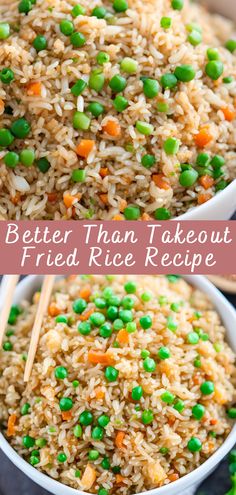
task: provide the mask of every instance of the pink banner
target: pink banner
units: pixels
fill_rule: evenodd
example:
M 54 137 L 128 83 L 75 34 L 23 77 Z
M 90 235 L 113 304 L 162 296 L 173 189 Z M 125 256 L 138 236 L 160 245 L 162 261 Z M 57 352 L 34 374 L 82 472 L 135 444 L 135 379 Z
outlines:
M 20 221 L 0 222 L 1 255 L 0 260 L 0 273 L 5 274 L 19 273 L 24 274 L 72 274 L 76 273 L 113 274 L 119 273 L 142 274 L 165 274 L 169 273 L 188 274 L 192 273 L 201 274 L 236 274 L 236 260 L 234 255 L 236 243 L 236 221 L 230 221 L 207 222 L 199 221 L 191 222 L 187 221 L 151 222 L 104 222 L 88 221 L 82 222 L 68 221 L 42 222 Z

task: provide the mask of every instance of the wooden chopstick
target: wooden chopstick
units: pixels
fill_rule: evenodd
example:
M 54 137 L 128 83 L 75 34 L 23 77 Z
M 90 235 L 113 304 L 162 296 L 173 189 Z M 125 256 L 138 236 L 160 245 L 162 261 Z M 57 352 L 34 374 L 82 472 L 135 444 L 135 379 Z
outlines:
M 52 292 L 55 276 L 53 275 L 47 275 L 44 279 L 43 283 L 39 302 L 34 323 L 32 331 L 30 343 L 29 350 L 26 363 L 24 375 L 24 381 L 27 383 L 30 377 L 35 357 L 37 350 L 42 322 L 49 303 L 50 297 Z
M 1 313 L 0 316 L 0 347 L 1 349 L 3 338 L 5 333 L 6 327 L 8 320 L 12 303 L 14 292 L 20 276 L 18 275 L 7 275 L 5 281 L 6 279 L 6 284 L 4 288 L 4 300 Z

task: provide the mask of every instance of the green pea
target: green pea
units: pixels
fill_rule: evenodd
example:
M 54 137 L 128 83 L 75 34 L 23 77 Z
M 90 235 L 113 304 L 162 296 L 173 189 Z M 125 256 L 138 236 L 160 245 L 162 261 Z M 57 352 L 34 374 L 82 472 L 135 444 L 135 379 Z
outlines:
M 154 418 L 153 412 L 149 409 L 150 410 L 144 410 L 141 416 L 141 420 L 143 424 L 147 425 L 153 422 Z
M 103 89 L 105 82 L 105 77 L 101 70 L 99 69 L 95 69 L 97 70 L 93 70 L 90 76 L 89 81 L 89 85 L 90 89 L 92 89 L 97 92 L 101 92 Z
M 127 0 L 114 0 L 113 5 L 114 10 L 119 13 L 124 12 L 128 9 L 128 4 Z
M 180 184 L 184 187 L 190 187 L 194 185 L 198 178 L 198 173 L 195 169 L 191 168 L 192 169 L 186 170 L 184 171 L 180 174 L 179 179 Z
M 185 64 L 182 65 L 175 68 L 174 74 L 179 81 L 184 82 L 189 82 L 195 78 L 196 73 L 194 69 L 191 65 Z
M 204 415 L 205 411 L 205 407 L 201 404 L 196 404 L 192 409 L 192 413 L 195 419 L 200 420 L 201 420 Z
M 174 406 L 173 406 L 175 410 L 176 410 L 180 413 L 182 413 L 185 408 L 185 405 L 183 401 L 179 399 L 178 401 L 177 399 L 177 401 Z
M 46 49 L 47 47 L 47 39 L 42 35 L 37 35 L 33 42 L 33 46 L 37 52 L 39 52 Z
M 162 401 L 169 405 L 173 404 L 175 397 L 171 392 L 167 391 L 165 391 L 161 396 Z
M 116 95 L 118 96 L 113 100 L 113 105 L 117 112 L 121 113 L 122 112 L 128 107 L 128 100 L 124 97 L 120 95 Z
M 9 84 L 15 79 L 14 72 L 9 68 L 5 68 L 0 71 L 0 79 L 3 84 Z
M 206 381 L 201 384 L 200 389 L 203 395 L 211 395 L 214 391 L 215 390 L 214 383 L 211 381 Z
M 24 166 L 29 167 L 33 165 L 35 158 L 35 154 L 34 150 L 30 149 L 24 149 L 26 150 L 22 150 L 20 154 L 20 161 Z
M 98 117 L 102 114 L 104 113 L 105 109 L 103 105 L 98 102 L 92 102 L 88 105 L 87 109 L 93 116 L 97 118 Z
M 91 15 L 98 18 L 99 19 L 104 19 L 106 15 L 107 11 L 107 9 L 106 8 L 101 6 L 102 7 L 95 7 L 93 10 Z
M 71 88 L 71 92 L 74 96 L 78 96 L 86 89 L 87 85 L 87 84 L 83 79 L 79 79 Z
M 32 2 L 29 0 L 21 0 L 18 6 L 18 10 L 20 14 L 21 13 L 28 14 L 31 9 L 32 9 Z
M 80 323 L 78 327 L 78 330 L 80 334 L 85 336 L 90 334 L 91 332 L 91 325 L 89 321 L 84 321 L 80 322 Z
M 161 78 L 161 84 L 164 89 L 172 89 L 176 87 L 178 82 L 178 81 L 177 77 L 173 74 L 169 73 L 165 73 Z
M 183 9 L 184 4 L 184 0 L 172 0 L 171 3 L 172 8 L 175 10 L 179 10 L 179 11 Z
M 8 152 L 4 157 L 3 162 L 4 160 L 5 165 L 10 168 L 15 168 L 17 165 L 19 161 L 19 155 L 17 153 L 13 152 Z
M 152 99 L 158 95 L 159 91 L 159 85 L 158 81 L 149 78 L 145 78 L 143 81 L 143 87 L 144 93 L 146 97 Z
M 90 122 L 90 118 L 83 112 L 77 111 L 74 113 L 73 120 L 73 125 L 74 129 L 87 130 L 89 129 L 91 121 Z
M 24 118 L 21 118 L 17 120 L 11 125 L 11 129 L 10 129 L 13 135 L 18 138 L 23 139 L 27 137 L 30 132 L 31 128 L 31 127 L 28 121 Z
M 113 367 L 111 366 L 107 366 L 105 370 L 105 377 L 108 382 L 113 382 L 117 380 L 119 373 L 120 372 Z
M 79 298 L 74 301 L 72 306 L 73 310 L 76 314 L 82 314 L 87 307 L 87 303 L 83 298 Z
M 79 421 L 83 426 L 87 426 L 92 424 L 93 420 L 93 416 L 91 412 L 86 410 L 82 412 L 79 417 Z
M 21 408 L 21 415 L 23 416 L 28 414 L 29 412 L 30 407 L 31 407 L 29 403 L 25 403 Z
M 100 51 L 97 56 L 96 58 L 99 65 L 104 65 L 104 64 L 109 62 L 110 60 L 110 56 L 106 52 Z
M 59 463 L 65 463 L 67 460 L 67 455 L 63 452 L 62 452 L 57 455 L 57 459 Z
M 90 450 L 88 454 L 89 460 L 94 461 L 96 461 L 99 457 L 99 452 L 97 450 L 93 449 L 94 450 Z
M 135 74 L 138 70 L 138 62 L 135 60 L 129 57 L 126 57 L 121 61 L 120 66 L 122 71 L 129 74 Z
M 164 151 L 165 151 L 167 155 L 172 155 L 177 154 L 179 150 L 179 146 L 180 144 L 178 139 L 170 137 L 164 143 L 164 147 L 163 145 Z
M 73 406 L 73 402 L 71 398 L 67 397 L 62 397 L 64 398 L 61 398 L 59 402 L 59 406 L 61 411 L 67 411 L 71 410 Z
M 219 60 L 220 58 L 220 56 L 218 50 L 213 48 L 208 48 L 207 51 L 207 57 L 209 61 L 214 60 Z
M 77 48 L 80 48 L 85 45 L 86 41 L 86 39 L 82 32 L 75 32 L 73 33 L 72 33 L 70 37 L 70 41 L 73 46 Z
M 110 468 L 110 462 L 108 458 L 106 457 L 105 456 L 101 463 L 102 468 L 106 470 L 109 470 Z
M 172 19 L 169 17 L 162 17 L 160 22 L 160 26 L 165 29 L 169 29 L 171 27 L 172 23 Z
M 152 318 L 148 315 L 144 315 L 144 316 L 140 318 L 139 322 L 141 326 L 144 330 L 146 330 L 150 328 L 151 328 L 152 324 Z
M 124 91 L 127 85 L 127 82 L 125 78 L 119 74 L 115 74 L 110 81 L 109 85 L 113 92 L 118 93 Z
M 61 33 L 65 35 L 66 36 L 71 36 L 74 31 L 74 26 L 72 21 L 65 19 L 60 22 L 60 29 Z
M 154 215 L 155 219 L 158 220 L 169 220 L 171 218 L 171 214 L 169 210 L 166 208 L 162 207 L 155 210 Z
M 221 61 L 219 60 L 212 60 L 208 62 L 205 68 L 205 71 L 208 76 L 213 80 L 217 80 L 223 74 L 224 68 L 224 67 Z
M 109 424 L 110 420 L 110 418 L 106 415 L 105 414 L 101 415 L 98 419 L 98 423 L 100 427 L 101 426 L 103 428 L 104 428 Z
M 156 159 L 154 155 L 148 154 L 147 154 L 142 157 L 141 162 L 144 167 L 148 169 L 152 167 L 156 163 Z
M 27 435 L 23 437 L 22 442 L 24 447 L 28 449 L 33 447 L 35 444 L 35 439 L 28 435 Z
M 86 12 L 84 7 L 79 4 L 78 4 L 74 6 L 71 12 L 72 16 L 73 17 L 75 18 L 79 16 L 80 15 L 85 15 Z
M 10 26 L 9 24 L 5 22 L 1 22 L 0 25 L 0 40 L 2 40 L 7 39 L 10 35 Z
M 232 53 L 234 53 L 234 52 L 236 49 L 236 39 L 229 39 L 225 44 L 226 49 Z
M 201 441 L 197 438 L 196 437 L 192 437 L 189 441 L 187 445 L 190 452 L 197 452 L 201 450 L 202 449 L 202 445 Z
M 93 439 L 97 441 L 101 441 L 103 439 L 104 433 L 104 429 L 99 426 L 95 426 L 92 430 L 92 431 L 91 435 Z
M 143 388 L 140 386 L 138 386 L 133 388 L 131 394 L 132 398 L 134 401 L 138 401 L 142 398 L 143 394 Z
M 77 170 L 73 170 L 72 175 L 71 177 L 74 182 L 84 182 L 86 179 L 86 170 L 82 169 L 75 169 Z
M 62 380 L 68 377 L 68 373 L 67 368 L 66 368 L 63 366 L 59 366 L 56 368 L 55 369 L 54 373 L 56 378 Z
M 13 350 L 13 344 L 9 341 L 7 341 L 3 343 L 2 347 L 4 351 L 9 352 Z
M 140 208 L 138 206 L 128 205 L 124 210 L 124 215 L 127 221 L 128 220 L 137 220 L 139 219 L 141 215 Z
M 6 129 L 2 128 L 1 130 L 0 128 L 0 147 L 4 148 L 10 146 L 14 140 L 14 137 L 8 129 Z
M 159 349 L 158 354 L 159 359 L 164 360 L 169 359 L 171 355 L 170 351 L 167 347 L 163 346 Z
M 193 46 L 195 46 L 199 45 L 202 41 L 202 36 L 201 32 L 200 32 L 196 30 L 192 30 L 191 34 L 190 32 L 187 39 Z
M 156 369 L 156 365 L 155 361 L 151 358 L 150 357 L 146 357 L 143 362 L 143 367 L 145 371 L 151 373 L 155 371 Z
M 154 126 L 146 122 L 141 121 L 137 121 L 136 124 L 136 128 L 138 131 L 140 133 L 144 135 L 148 136 L 152 134 L 153 134 L 154 130 Z

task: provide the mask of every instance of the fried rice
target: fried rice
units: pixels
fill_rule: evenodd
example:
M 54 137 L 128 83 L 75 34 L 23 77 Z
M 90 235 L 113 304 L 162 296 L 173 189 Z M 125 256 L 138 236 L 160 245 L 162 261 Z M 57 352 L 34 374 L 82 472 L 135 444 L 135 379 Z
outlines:
M 27 386 L 23 381 L 24 366 L 39 295 L 35 292 L 32 302 L 23 301 L 20 305 L 12 308 L 0 363 L 0 418 L 3 432 L 14 449 L 36 468 L 62 483 L 85 491 L 102 495 L 115 493 L 132 494 L 168 484 L 192 471 L 214 453 L 230 432 L 235 411 L 235 356 L 225 339 L 225 329 L 216 310 L 206 296 L 177 276 L 118 276 L 114 277 L 94 276 L 74 276 L 57 282 L 42 326 L 40 340 L 32 373 Z
M 0 129 L 11 130 L 14 141 L 0 150 L 0 214 L 3 219 L 144 219 L 166 219 L 177 216 L 209 200 L 223 189 L 235 178 L 236 162 L 235 144 L 236 140 L 235 114 L 236 76 L 234 27 L 232 21 L 210 14 L 200 6 L 185 0 L 183 8 L 176 8 L 176 0 L 118 0 L 118 6 L 106 0 L 81 0 L 79 10 L 74 9 L 77 4 L 75 0 L 23 0 L 24 12 L 20 1 L 1 2 L 0 9 L 1 22 L 11 25 L 2 27 L 4 39 L 0 39 Z M 20 133 L 11 126 L 21 118 L 25 118 L 28 131 Z M 170 73 L 175 86 L 170 89 L 161 77 Z M 179 67 L 190 66 L 191 76 L 178 73 Z M 32 160 L 26 160 L 21 152 L 26 150 L 32 154 Z M 9 151 L 15 154 L 6 157 Z

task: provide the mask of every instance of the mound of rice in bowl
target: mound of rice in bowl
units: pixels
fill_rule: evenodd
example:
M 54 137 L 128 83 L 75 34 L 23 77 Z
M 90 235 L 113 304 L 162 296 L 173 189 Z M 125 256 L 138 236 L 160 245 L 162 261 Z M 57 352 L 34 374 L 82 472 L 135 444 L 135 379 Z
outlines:
M 103 277 L 99 276 L 82 277 L 76 276 L 57 282 L 43 325 L 35 362 L 30 380 L 26 386 L 23 382 L 25 359 L 39 295 L 35 293 L 32 303 L 26 302 L 12 308 L 0 363 L 0 394 L 1 400 L 0 417 L 4 433 L 17 452 L 38 469 L 67 485 L 101 495 L 116 493 L 131 494 L 168 484 L 190 472 L 206 460 L 222 443 L 230 431 L 236 414 L 235 402 L 235 357 L 225 340 L 225 330 L 216 311 L 206 297 L 183 280 L 174 276 Z
M 79 4 L 74 0 L 21 0 L 6 2 L 1 0 L 0 12 L 0 216 L 6 219 L 103 219 L 128 220 L 169 219 L 209 200 L 223 189 L 235 178 L 236 162 L 235 144 L 236 140 L 235 111 L 236 83 L 236 41 L 233 37 L 233 24 L 225 19 L 208 14 L 203 8 L 186 0 L 113 0 L 82 0 Z

